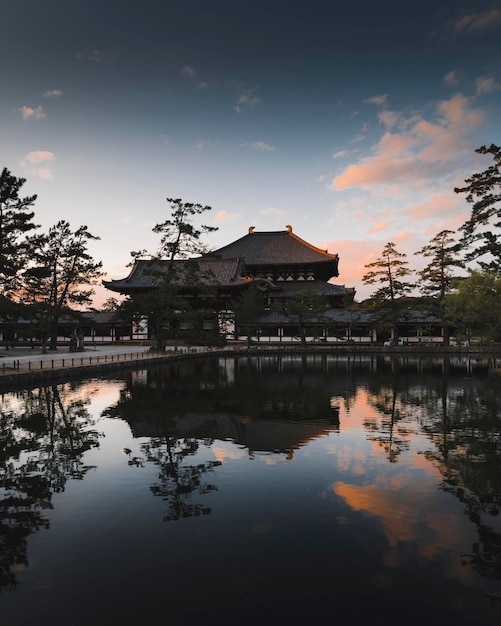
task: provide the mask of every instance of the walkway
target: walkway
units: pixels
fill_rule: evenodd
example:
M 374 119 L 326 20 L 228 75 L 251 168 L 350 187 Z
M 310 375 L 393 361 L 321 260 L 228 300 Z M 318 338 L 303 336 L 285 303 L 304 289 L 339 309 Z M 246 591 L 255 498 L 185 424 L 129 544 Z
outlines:
M 169 348 L 163 353 L 157 353 L 150 350 L 150 346 L 134 344 L 97 344 L 86 347 L 84 351 L 70 352 L 68 346 L 59 347 L 57 351 L 42 353 L 39 348 L 33 349 L 22 347 L 16 347 L 8 350 L 0 347 L 0 389 L 19 383 L 23 380 L 32 380 L 64 375 L 64 373 L 72 374 L 71 370 L 81 375 L 86 373 L 81 371 L 88 368 L 97 370 L 133 362 L 144 363 L 145 361 L 162 360 L 189 354 L 199 354 L 208 350 L 204 348 Z

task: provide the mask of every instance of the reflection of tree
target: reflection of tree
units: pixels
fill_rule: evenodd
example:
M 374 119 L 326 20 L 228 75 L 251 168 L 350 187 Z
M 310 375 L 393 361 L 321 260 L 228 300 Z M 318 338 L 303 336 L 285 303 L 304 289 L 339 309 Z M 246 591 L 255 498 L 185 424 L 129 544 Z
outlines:
M 87 429 L 91 422 L 83 401 L 79 399 L 65 403 L 65 399 L 71 392 L 71 386 L 52 386 L 22 393 L 4 398 L 0 420 L 0 588 L 14 588 L 17 583 L 13 568 L 28 565 L 27 548 L 27 537 L 36 530 L 49 527 L 49 520 L 45 512 L 52 508 L 51 498 L 53 493 L 63 491 L 68 478 L 82 479 L 90 467 L 83 464 L 82 457 L 85 451 L 98 444 L 97 432 Z
M 501 509 L 501 474 L 499 470 L 501 456 L 500 435 L 501 397 L 495 387 L 477 388 L 473 386 L 455 394 L 449 392 L 447 409 L 440 418 L 428 424 L 425 429 L 437 444 L 437 450 L 426 452 L 425 456 L 437 466 L 443 477 L 441 489 L 452 494 L 462 503 L 469 518 L 476 525 L 479 541 L 473 545 L 471 553 L 462 556 L 462 562 L 473 566 L 481 575 L 501 580 L 501 533 L 494 528 Z
M 405 408 L 402 402 L 398 397 L 399 394 L 396 382 L 389 387 L 381 387 L 376 393 L 368 394 L 368 403 L 376 409 L 381 417 L 380 423 L 373 420 L 364 420 L 364 426 L 371 434 L 368 436 L 369 440 L 376 442 L 383 447 L 388 459 L 392 463 L 396 463 L 401 452 L 409 448 L 410 431 L 398 423 L 406 416 Z
M 211 512 L 211 508 L 200 503 L 194 503 L 188 501 L 193 493 L 204 494 L 217 490 L 216 486 L 202 481 L 202 475 L 213 470 L 214 467 L 221 465 L 221 461 L 208 461 L 194 465 L 190 465 L 183 463 L 187 457 L 196 455 L 199 448 L 199 440 L 192 438 L 178 438 L 167 436 L 166 437 L 154 438 L 140 446 L 147 461 L 159 466 L 158 483 L 151 486 L 152 493 L 168 502 L 168 509 L 163 521 L 171 521 L 193 516 L 206 515 Z

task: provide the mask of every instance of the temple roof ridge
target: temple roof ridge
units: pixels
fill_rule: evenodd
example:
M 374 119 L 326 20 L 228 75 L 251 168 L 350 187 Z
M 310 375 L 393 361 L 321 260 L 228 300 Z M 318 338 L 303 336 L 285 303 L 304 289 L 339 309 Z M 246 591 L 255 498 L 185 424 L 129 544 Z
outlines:
M 252 225 L 247 234 L 229 244 L 211 252 L 208 256 L 213 256 L 224 258 L 231 256 L 244 257 L 246 265 L 285 264 L 304 264 L 338 262 L 338 255 L 327 251 L 311 244 L 295 234 L 289 225 L 286 230 L 274 231 L 256 231 Z

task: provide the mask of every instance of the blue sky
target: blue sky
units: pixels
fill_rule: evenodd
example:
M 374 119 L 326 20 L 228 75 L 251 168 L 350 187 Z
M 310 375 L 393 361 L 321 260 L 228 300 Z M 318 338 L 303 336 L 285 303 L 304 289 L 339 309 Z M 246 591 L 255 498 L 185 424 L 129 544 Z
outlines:
M 26 177 L 25 194 L 37 193 L 36 218 L 44 229 L 64 218 L 75 228 L 85 223 L 100 239 L 90 249 L 96 260 L 101 260 L 109 278 L 124 277 L 131 250 L 155 250 L 160 239 L 150 229 L 169 216 L 167 196 L 213 207 L 203 221 L 220 229 L 205 240 L 210 247 L 217 248 L 246 234 L 250 225 L 259 230 L 283 230 L 289 223 L 297 235 L 340 256 L 338 283 L 356 288 L 359 301 L 371 293 L 360 281 L 365 265 L 375 259 L 388 241 L 394 241 L 416 270 L 422 265 L 413 254 L 443 228 L 456 229 L 470 213 L 467 203 L 452 190 L 467 177 L 491 164 L 473 152 L 479 145 L 501 142 L 501 1 L 495 0 L 426 0 L 413 4 L 391 1 L 328 2 L 144 0 L 3 0 L 0 51 L 5 63 L 0 94 L 0 162 L 16 176 Z M 112 293 L 99 289 L 96 306 Z

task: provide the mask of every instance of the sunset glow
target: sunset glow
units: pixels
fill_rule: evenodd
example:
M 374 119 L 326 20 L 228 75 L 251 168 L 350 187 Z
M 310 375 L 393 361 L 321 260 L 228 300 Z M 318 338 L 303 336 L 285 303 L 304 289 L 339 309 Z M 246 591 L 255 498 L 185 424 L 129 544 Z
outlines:
M 220 228 L 205 241 L 210 248 L 219 248 L 246 234 L 251 224 L 259 231 L 281 230 L 289 223 L 300 237 L 341 257 L 337 282 L 356 289 L 358 301 L 371 293 L 361 282 L 364 266 L 391 240 L 412 259 L 412 270 L 422 268 L 412 255 L 442 229 L 455 229 L 469 216 L 469 205 L 452 190 L 474 172 L 485 168 L 486 162 L 473 151 L 481 145 L 498 142 L 501 110 L 500 46 L 501 12 L 496 0 L 477 0 L 467 9 L 453 0 L 424 0 L 410 13 L 398 10 L 393 2 L 374 3 L 364 0 L 355 12 L 350 4 L 315 1 L 300 11 L 283 3 L 218 3 L 217 7 L 179 2 L 57 1 L 46 7 L 35 0 L 3 2 L 3 23 L 23 25 L 5 29 L 0 46 L 8 65 L 0 98 L 1 165 L 28 181 L 23 191 L 38 195 L 35 220 L 45 229 L 64 218 L 75 228 L 84 223 L 100 240 L 92 243 L 91 254 L 102 263 L 108 278 L 123 278 L 132 250 L 156 251 L 159 242 L 151 227 L 168 218 L 167 196 L 213 207 L 207 222 Z M 100 286 L 96 306 L 111 295 Z

